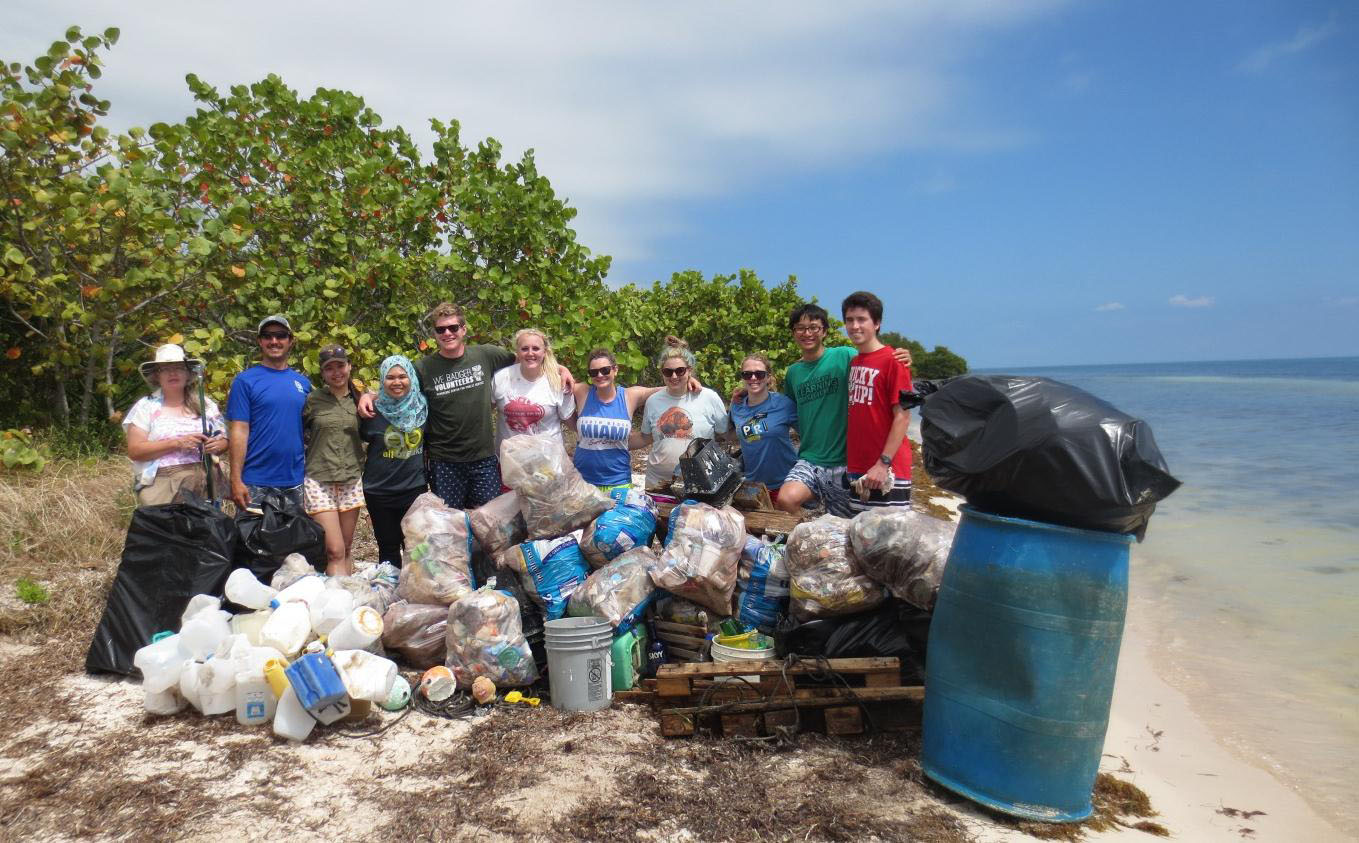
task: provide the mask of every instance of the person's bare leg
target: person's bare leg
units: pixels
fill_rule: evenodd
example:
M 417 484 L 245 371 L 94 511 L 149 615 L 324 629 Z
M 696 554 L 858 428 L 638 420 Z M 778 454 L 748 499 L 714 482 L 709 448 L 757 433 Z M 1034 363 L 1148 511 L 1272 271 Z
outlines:
M 356 527 L 361 509 L 358 508 L 339 513 L 339 524 L 342 536 L 344 548 L 343 571 L 344 575 L 352 575 L 354 571 L 354 563 L 351 553 Z
M 813 498 L 813 491 L 804 484 L 796 480 L 786 480 L 780 488 L 778 498 L 775 504 L 777 508 L 790 514 L 797 515 L 801 513 L 803 504 Z
M 341 514 L 333 510 L 311 514 L 312 519 L 322 526 L 325 532 L 326 572 L 327 576 L 334 576 L 342 574 L 346 556 L 346 548 L 341 523 Z

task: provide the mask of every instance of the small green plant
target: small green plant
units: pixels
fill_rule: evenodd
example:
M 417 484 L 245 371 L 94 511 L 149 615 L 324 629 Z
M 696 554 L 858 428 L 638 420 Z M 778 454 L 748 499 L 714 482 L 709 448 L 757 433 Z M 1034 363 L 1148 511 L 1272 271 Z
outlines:
M 43 450 L 35 444 L 30 429 L 10 429 L 0 432 L 0 462 L 6 468 L 19 468 L 41 473 L 47 461 L 47 457 Z
M 30 605 L 41 605 L 47 603 L 50 599 L 50 594 L 45 587 L 28 577 L 20 577 L 15 584 L 17 596 L 24 603 Z

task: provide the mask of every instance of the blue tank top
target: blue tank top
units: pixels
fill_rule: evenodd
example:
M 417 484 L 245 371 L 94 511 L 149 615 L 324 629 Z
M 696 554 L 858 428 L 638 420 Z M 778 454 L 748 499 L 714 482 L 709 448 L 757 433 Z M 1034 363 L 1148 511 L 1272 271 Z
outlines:
M 603 486 L 631 483 L 631 457 L 627 442 L 633 426 L 627 410 L 623 386 L 615 387 L 615 398 L 606 404 L 598 399 L 595 387 L 591 386 L 577 420 L 578 439 L 574 456 L 574 464 L 588 483 Z

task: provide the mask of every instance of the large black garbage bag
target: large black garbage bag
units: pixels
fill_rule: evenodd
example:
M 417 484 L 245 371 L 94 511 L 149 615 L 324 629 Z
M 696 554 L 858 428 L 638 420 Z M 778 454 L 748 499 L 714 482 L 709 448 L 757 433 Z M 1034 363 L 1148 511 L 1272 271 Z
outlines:
M 1170 495 L 1181 483 L 1170 474 L 1148 424 L 1071 385 L 1040 377 L 999 375 L 966 375 L 936 384 L 917 385 L 923 395 L 921 433 L 925 468 L 938 486 L 964 495 L 969 503 L 983 511 L 1087 529 L 1134 534 L 1141 540 L 1157 502 Z
M 199 498 L 188 494 L 183 502 L 138 508 L 133 514 L 120 563 L 103 614 L 87 654 L 86 671 L 93 673 L 112 672 L 126 675 L 134 673 L 133 656 L 157 631 L 178 629 L 181 616 L 191 597 L 197 594 L 222 595 L 225 582 L 230 572 L 238 535 L 231 518 Z
M 874 610 L 855 614 L 825 618 L 801 622 L 789 615 L 781 621 L 775 631 L 775 654 L 780 659 L 794 653 L 806 657 L 845 658 L 894 657 L 900 659 L 902 681 L 906 684 L 921 684 L 923 680 L 930 614 L 899 600 L 891 599 Z
M 309 517 L 301 507 L 278 495 L 267 494 L 258 502 L 261 512 L 246 511 L 237 514 L 236 523 L 240 538 L 237 548 L 236 567 L 247 567 L 261 582 L 269 583 L 287 555 L 300 552 L 317 572 L 325 572 L 325 555 L 324 528 Z

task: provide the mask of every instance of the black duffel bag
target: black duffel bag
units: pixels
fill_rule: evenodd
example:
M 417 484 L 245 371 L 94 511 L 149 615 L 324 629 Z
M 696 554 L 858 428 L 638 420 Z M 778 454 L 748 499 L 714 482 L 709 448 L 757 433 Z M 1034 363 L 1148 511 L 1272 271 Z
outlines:
M 87 654 L 85 669 L 92 673 L 134 674 L 133 656 L 156 633 L 165 630 L 178 631 L 181 615 L 194 594 L 222 595 L 225 582 L 232 568 L 238 533 L 232 519 L 198 497 L 182 491 L 182 502 L 137 508 L 133 514 L 120 563 L 100 621 Z
M 326 557 L 324 528 L 308 516 L 302 508 L 281 495 L 267 494 L 251 505 L 258 505 L 260 512 L 247 510 L 236 515 L 236 527 L 239 533 L 236 555 L 236 567 L 248 568 L 261 583 L 269 584 L 286 556 L 292 553 L 300 553 L 315 570 L 324 574 Z
M 822 618 L 801 622 L 789 615 L 780 622 L 775 631 L 775 654 L 781 660 L 792 653 L 805 658 L 823 657 L 829 659 L 883 657 L 897 657 L 900 661 L 902 682 L 908 685 L 922 684 L 923 680 L 930 619 L 929 613 L 896 599 L 890 599 L 876 609 L 851 615 Z

